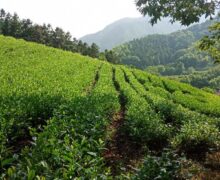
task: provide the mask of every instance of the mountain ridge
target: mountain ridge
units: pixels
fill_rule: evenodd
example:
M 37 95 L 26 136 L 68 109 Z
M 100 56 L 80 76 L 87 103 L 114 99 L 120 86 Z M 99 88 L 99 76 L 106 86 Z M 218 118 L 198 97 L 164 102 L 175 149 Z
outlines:
M 139 17 L 135 18 L 125 17 L 106 26 L 106 27 L 99 31 L 95 33 L 89 34 L 82 37 L 79 39 L 89 44 L 95 43 L 99 46 L 102 51 L 106 49 L 111 49 L 116 46 L 134 39 L 143 37 L 150 34 L 165 34 L 186 28 L 177 23 L 171 24 L 168 18 L 162 19 L 163 20 L 157 23 L 159 24 L 152 26 L 149 22 L 149 18 L 147 17 Z

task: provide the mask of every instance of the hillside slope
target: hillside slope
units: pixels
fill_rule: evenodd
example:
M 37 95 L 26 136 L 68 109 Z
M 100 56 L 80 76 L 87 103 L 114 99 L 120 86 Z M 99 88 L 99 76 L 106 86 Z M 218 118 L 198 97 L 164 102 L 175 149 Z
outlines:
M 220 138 L 219 133 L 220 123 L 220 97 L 214 95 L 181 83 L 158 77 L 139 70 L 114 65 L 79 55 L 44 46 L 7 37 L 0 36 L 0 153 L 0 179 L 72 179 L 76 178 L 93 179 L 120 179 L 124 178 L 145 179 L 153 179 L 159 176 L 163 179 L 173 179 L 177 177 L 188 178 L 192 176 L 199 177 L 219 177 L 219 148 Z M 182 153 L 186 155 L 186 161 L 183 157 Z M 193 168 L 193 172 L 189 170 Z
M 198 70 L 206 67 L 210 65 L 210 58 L 208 58 L 206 54 L 200 52 L 194 48 L 194 43 L 200 39 L 200 38 L 209 33 L 208 27 L 216 21 L 220 19 L 216 19 L 212 21 L 209 20 L 203 23 L 192 26 L 184 30 L 179 31 L 166 35 L 151 35 L 138 39 L 128 42 L 115 48 L 114 50 L 119 56 L 122 64 L 132 65 L 139 68 L 144 69 L 150 66 L 164 65 L 170 67 L 163 67 L 167 69 L 171 67 L 174 68 L 180 66 L 184 66 L 182 71 L 168 70 L 164 72 L 161 72 L 161 74 L 170 75 L 175 75 L 182 74 L 190 68 L 190 67 Z
M 141 17 L 139 18 L 125 18 L 117 21 L 109 25 L 99 32 L 92 34 L 87 35 L 81 38 L 81 40 L 89 44 L 95 43 L 100 47 L 102 51 L 106 49 L 111 49 L 116 46 L 137 38 L 140 38 L 150 34 L 165 34 L 173 32 L 184 28 L 179 24 L 177 23 L 171 24 L 168 19 L 164 19 L 156 25 L 155 26 L 151 26 L 149 22 L 149 18 L 145 17 Z

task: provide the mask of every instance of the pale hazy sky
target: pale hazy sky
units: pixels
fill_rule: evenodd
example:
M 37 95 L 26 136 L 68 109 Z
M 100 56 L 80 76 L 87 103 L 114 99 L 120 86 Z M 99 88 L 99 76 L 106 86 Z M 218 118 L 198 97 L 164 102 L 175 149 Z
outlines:
M 53 27 L 57 26 L 62 28 L 66 31 L 70 31 L 73 36 L 78 38 L 84 35 L 98 31 L 102 29 L 107 25 L 119 19 L 126 17 L 138 17 L 142 15 L 137 11 L 133 0 L 0 0 L 0 9 L 3 8 L 7 11 L 11 13 L 17 12 L 21 18 L 30 18 L 33 22 L 42 24 L 43 23 L 50 23 Z

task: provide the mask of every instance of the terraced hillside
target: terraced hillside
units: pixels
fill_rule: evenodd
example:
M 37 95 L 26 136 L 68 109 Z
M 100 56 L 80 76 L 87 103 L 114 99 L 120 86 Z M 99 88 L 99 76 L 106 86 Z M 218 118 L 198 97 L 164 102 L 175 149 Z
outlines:
M 220 97 L 208 93 L 185 84 L 158 77 L 139 70 L 114 65 L 79 55 L 11 38 L 0 36 L 0 159 L 1 163 L 0 174 L 0 179 L 133 179 L 186 179 L 219 178 L 220 156 L 219 150 L 220 136 L 219 132 L 220 124 Z

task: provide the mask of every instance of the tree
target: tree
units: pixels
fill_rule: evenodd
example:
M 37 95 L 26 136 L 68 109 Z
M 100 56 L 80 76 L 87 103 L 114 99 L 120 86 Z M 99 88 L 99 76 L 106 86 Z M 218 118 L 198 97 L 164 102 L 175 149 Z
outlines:
M 202 39 L 199 43 L 199 47 L 200 49 L 209 53 L 215 61 L 216 63 L 220 63 L 220 22 L 217 22 L 209 28 L 211 35 L 210 36 L 206 36 L 202 38 Z
M 124 64 L 136 67 L 141 68 L 141 62 L 139 58 L 140 57 L 134 56 L 128 56 L 126 57 L 121 59 L 122 64 Z
M 199 22 L 201 16 L 205 14 L 205 18 L 209 17 L 212 19 L 217 9 L 220 9 L 220 0 L 136 0 L 136 5 L 141 13 L 144 15 L 149 15 L 151 18 L 151 24 L 154 25 L 162 17 L 171 17 L 171 22 L 180 21 L 182 25 L 189 25 L 196 22 Z M 201 41 L 199 48 L 207 52 L 214 58 L 216 62 L 220 62 L 220 23 L 218 22 L 209 28 L 212 34 L 211 36 L 205 36 Z
M 30 41 L 32 40 L 33 32 L 34 31 L 32 21 L 29 19 L 25 19 L 21 21 L 21 31 L 22 31 L 20 35 L 21 38 L 22 36 L 25 40 Z
M 12 36 L 18 38 L 21 32 L 21 25 L 20 20 L 17 14 L 15 12 L 14 15 L 13 15 L 11 20 L 10 23 L 10 36 Z
M 4 9 L 1 9 L 0 12 L 0 18 L 1 20 L 5 17 L 6 13 Z
M 136 0 L 136 7 L 137 5 L 139 11 L 144 15 L 149 15 L 151 18 L 151 23 L 154 24 L 162 17 L 170 17 L 172 18 L 171 22 L 180 21 L 182 25 L 189 25 L 196 22 L 199 22 L 200 17 L 204 14 L 206 18 L 208 17 L 212 18 L 215 14 L 215 10 L 220 8 L 220 1 L 218 0 Z
M 111 50 L 105 50 L 105 56 L 108 62 L 115 63 L 115 64 L 119 62 L 119 59 L 115 52 Z
M 60 48 L 62 48 L 64 46 L 65 42 L 65 33 L 61 28 L 57 27 L 56 27 L 53 33 L 52 40 L 53 38 L 52 43 L 53 41 L 53 47 Z
M 98 59 L 100 60 L 107 61 L 105 54 L 105 52 L 100 52 L 99 55 Z
M 12 18 L 10 13 L 7 13 L 4 18 L 3 21 L 2 30 L 2 34 L 5 35 L 10 35 L 10 26 L 11 18 Z
M 4 22 L 4 20 L 6 13 L 3 8 L 2 10 L 1 8 L 0 13 L 0 34 L 2 34 L 2 29 Z
M 90 51 L 89 56 L 93 57 L 94 58 L 98 58 L 99 56 L 99 47 L 94 43 L 93 42 L 90 48 Z

